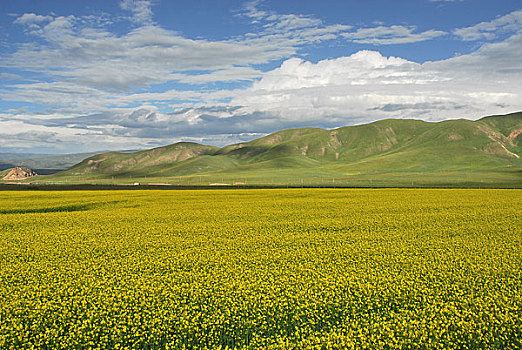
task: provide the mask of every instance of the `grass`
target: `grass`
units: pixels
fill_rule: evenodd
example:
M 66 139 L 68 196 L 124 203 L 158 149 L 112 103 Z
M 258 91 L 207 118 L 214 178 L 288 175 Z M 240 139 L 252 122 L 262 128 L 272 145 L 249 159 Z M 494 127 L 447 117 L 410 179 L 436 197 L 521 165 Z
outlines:
M 87 183 L 105 185 L 113 184 L 120 185 L 131 185 L 138 182 L 142 185 L 153 184 L 165 184 L 185 186 L 207 186 L 214 183 L 239 184 L 267 186 L 277 186 L 347 187 L 388 187 L 392 188 L 403 187 L 429 187 L 474 188 L 522 188 L 522 170 L 515 168 L 472 170 L 463 171 L 459 169 L 439 171 L 406 170 L 382 171 L 367 169 L 362 165 L 348 168 L 343 166 L 339 169 L 335 167 L 293 168 L 283 168 L 275 169 L 271 168 L 241 169 L 225 172 L 192 174 L 166 177 L 125 175 L 111 177 L 101 176 L 65 176 L 55 177 L 39 176 L 19 182 L 43 185 L 59 184 L 63 186 Z

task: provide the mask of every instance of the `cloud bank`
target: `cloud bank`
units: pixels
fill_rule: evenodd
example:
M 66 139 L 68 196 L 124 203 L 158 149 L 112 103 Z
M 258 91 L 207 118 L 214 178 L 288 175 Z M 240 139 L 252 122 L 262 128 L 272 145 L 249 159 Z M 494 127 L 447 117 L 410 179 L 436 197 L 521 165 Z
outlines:
M 132 28 L 118 35 L 107 28 L 118 19 L 107 15 L 94 17 L 62 16 L 27 13 L 15 19 L 12 25 L 21 26 L 34 41 L 30 44 L 20 44 L 12 52 L 1 56 L 2 76 L 9 82 L 0 89 L 0 98 L 4 101 L 20 101 L 42 106 L 36 111 L 28 109 L 0 111 L 0 149 L 19 150 L 26 148 L 62 152 L 89 151 L 103 149 L 131 149 L 152 147 L 182 140 L 221 145 L 248 140 L 282 128 L 309 126 L 330 128 L 363 123 L 385 118 L 412 118 L 435 121 L 450 118 L 477 118 L 485 115 L 522 110 L 522 98 L 519 86 L 522 76 L 522 41 L 520 11 L 469 27 L 455 29 L 452 34 L 436 29 L 420 31 L 414 26 L 392 24 L 369 27 L 344 24 L 327 24 L 315 17 L 295 14 L 280 14 L 263 8 L 261 2 L 248 2 L 236 16 L 257 30 L 221 40 L 193 39 L 163 28 L 154 22 L 153 7 L 150 1 L 126 0 L 119 4 Z M 408 44 L 451 36 L 466 41 L 485 41 L 476 52 L 439 61 L 419 63 L 399 57 L 386 57 L 375 46 Z M 331 41 L 372 45 L 367 50 L 349 51 L 340 57 L 312 62 L 300 53 L 308 46 Z M 24 71 L 24 80 L 19 74 Z

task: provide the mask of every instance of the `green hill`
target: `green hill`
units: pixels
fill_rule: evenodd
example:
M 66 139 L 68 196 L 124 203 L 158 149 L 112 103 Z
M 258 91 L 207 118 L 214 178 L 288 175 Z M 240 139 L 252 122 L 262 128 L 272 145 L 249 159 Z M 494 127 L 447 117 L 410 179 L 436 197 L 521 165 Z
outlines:
M 49 177 L 40 176 L 38 181 L 119 183 L 133 181 L 177 184 L 242 183 L 271 185 L 328 185 L 365 186 L 522 186 L 522 112 L 507 115 L 486 117 L 476 121 L 459 119 L 434 123 L 416 120 L 394 119 L 383 120 L 363 125 L 343 127 L 332 130 L 309 128 L 283 130 L 251 141 L 220 148 L 185 142 L 133 153 L 110 152 L 91 157 L 65 171 Z
M 84 175 L 103 176 L 107 175 L 120 177 L 133 176 L 145 176 L 149 174 L 161 173 L 170 174 L 169 169 L 174 168 L 182 162 L 206 155 L 213 155 L 218 149 L 217 147 L 201 145 L 196 143 L 184 142 L 162 147 L 131 153 L 108 152 L 88 158 L 64 172 L 73 175 Z M 172 172 L 177 171 L 173 169 Z

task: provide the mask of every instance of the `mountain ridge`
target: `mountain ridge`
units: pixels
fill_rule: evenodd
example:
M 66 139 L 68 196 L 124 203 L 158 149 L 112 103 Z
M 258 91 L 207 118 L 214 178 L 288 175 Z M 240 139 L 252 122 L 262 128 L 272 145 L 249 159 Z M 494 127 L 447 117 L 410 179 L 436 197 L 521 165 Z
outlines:
M 285 129 L 250 141 L 219 147 L 183 142 L 132 153 L 109 152 L 90 157 L 70 168 L 57 174 L 58 177 L 81 177 L 94 180 L 134 178 L 191 179 L 204 176 L 217 179 L 250 178 L 261 184 L 271 177 L 283 183 L 295 182 L 296 175 L 302 179 L 338 177 L 378 177 L 385 179 L 387 173 L 391 178 L 403 176 L 416 177 L 451 172 L 458 178 L 469 180 L 473 172 L 483 172 L 476 178 L 491 176 L 508 176 L 511 182 L 522 183 L 522 143 L 522 111 L 506 115 L 485 117 L 475 121 L 463 119 L 456 119 L 434 122 L 411 119 L 385 119 L 366 124 L 342 127 L 334 129 L 310 128 Z

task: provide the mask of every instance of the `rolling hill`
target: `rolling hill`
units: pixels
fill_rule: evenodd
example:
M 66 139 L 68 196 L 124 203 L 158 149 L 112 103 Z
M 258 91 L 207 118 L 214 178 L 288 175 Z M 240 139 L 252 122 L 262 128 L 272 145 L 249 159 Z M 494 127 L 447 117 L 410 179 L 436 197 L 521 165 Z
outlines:
M 110 152 L 88 158 L 67 170 L 42 180 L 54 181 L 116 183 L 134 181 L 185 184 L 233 183 L 295 185 L 399 186 L 476 185 L 522 186 L 522 113 L 486 117 L 476 121 L 459 119 L 433 123 L 418 120 L 390 119 L 362 125 L 343 127 L 332 130 L 313 128 L 287 129 L 250 141 L 220 148 L 185 142 L 133 153 Z

